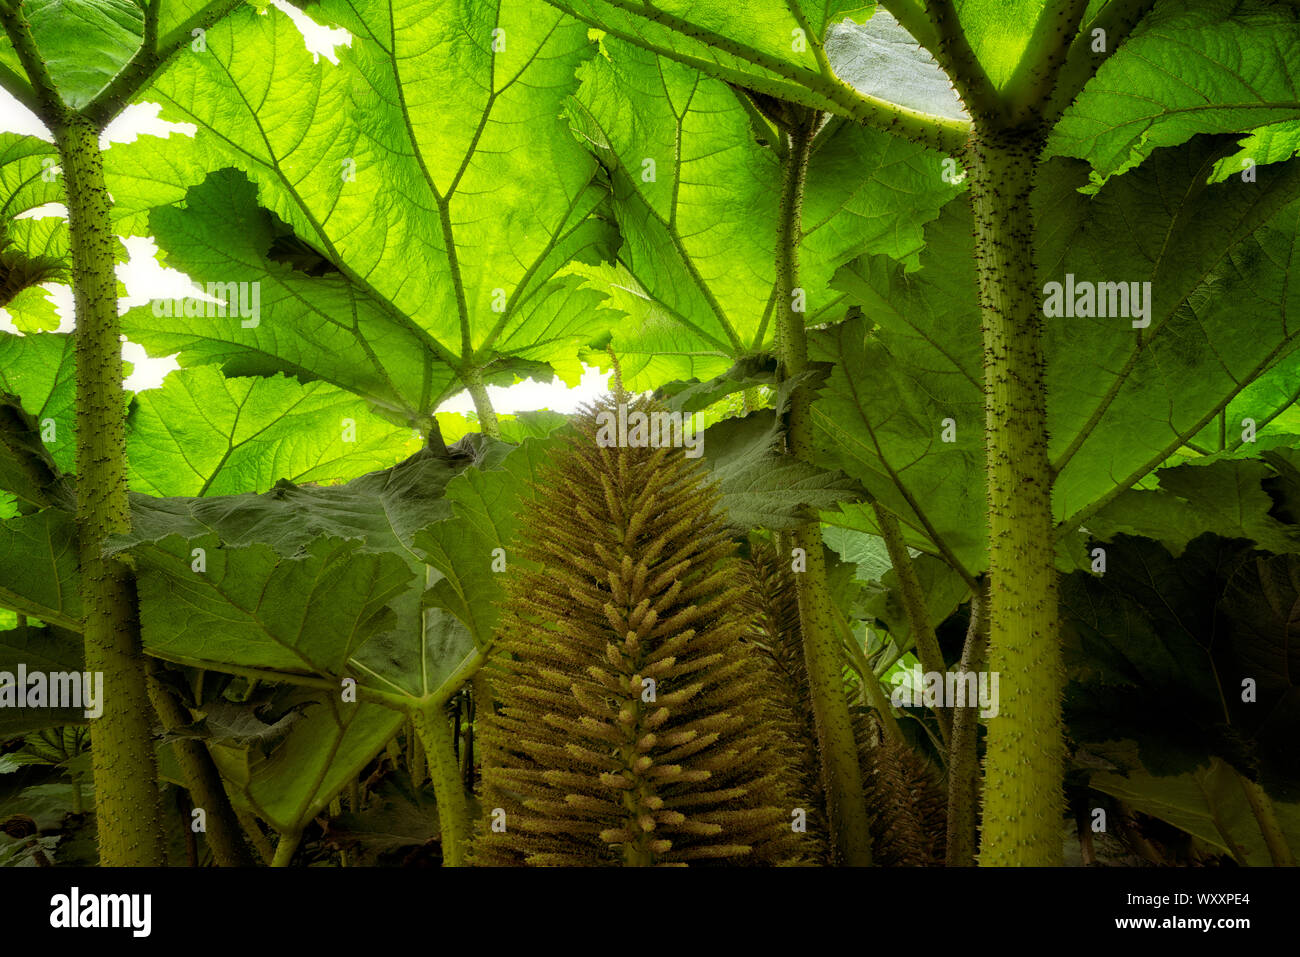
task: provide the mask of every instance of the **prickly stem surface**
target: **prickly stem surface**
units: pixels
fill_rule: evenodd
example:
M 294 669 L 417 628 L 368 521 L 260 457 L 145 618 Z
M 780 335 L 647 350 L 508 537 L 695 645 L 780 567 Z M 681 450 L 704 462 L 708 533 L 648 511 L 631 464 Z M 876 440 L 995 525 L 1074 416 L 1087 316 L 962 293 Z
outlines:
M 133 575 L 122 563 L 102 556 L 105 542 L 112 535 L 129 531 L 120 323 L 117 310 L 116 247 L 97 128 L 90 121 L 71 113 L 55 134 L 66 183 L 76 316 L 76 404 L 78 497 L 77 522 L 87 671 L 104 673 L 105 700 L 102 715 L 94 724 L 93 764 L 101 866 L 155 866 L 164 864 L 164 845 L 155 753 Z
M 1063 740 L 1061 708 L 1064 674 L 1060 645 L 1046 412 L 1044 332 L 1034 265 L 1034 225 L 1030 199 L 1042 136 L 1035 128 L 976 132 L 972 137 L 969 164 L 984 351 L 990 578 L 989 670 L 1000 674 L 1000 713 L 988 726 L 980 859 L 981 865 L 1058 865 L 1062 864 Z

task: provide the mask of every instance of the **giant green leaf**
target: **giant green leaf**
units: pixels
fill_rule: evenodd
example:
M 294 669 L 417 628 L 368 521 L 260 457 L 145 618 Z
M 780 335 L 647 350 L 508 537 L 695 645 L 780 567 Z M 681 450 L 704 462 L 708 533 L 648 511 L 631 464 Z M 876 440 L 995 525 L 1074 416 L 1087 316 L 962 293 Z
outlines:
M 482 656 L 466 623 L 444 609 L 425 602 L 425 592 L 444 576 L 416 546 L 422 527 L 457 524 L 479 530 L 479 516 L 492 528 L 507 528 L 518 506 L 510 489 L 491 479 L 472 484 L 467 507 L 455 515 L 443 489 L 473 462 L 493 470 L 516 455 L 502 443 L 473 436 L 446 453 L 424 450 L 392 469 L 367 475 L 341 486 L 315 487 L 282 482 L 268 494 L 161 499 L 134 496 L 133 534 L 116 543 L 131 550 L 139 575 L 144 643 L 152 654 L 219 670 L 224 667 L 302 686 L 303 715 L 268 755 L 256 747 L 216 744 L 213 755 L 237 798 L 281 830 L 294 831 L 321 808 L 391 738 L 405 710 L 444 702 L 479 664 Z M 460 582 L 493 572 L 469 567 L 476 555 L 461 551 L 442 566 Z M 343 677 L 356 679 L 360 701 L 345 700 Z M 206 567 L 195 571 L 195 548 L 202 548 Z M 523 484 L 514 474 L 499 469 L 511 487 Z M 473 615 L 488 611 L 475 604 Z
M 1231 184 L 1206 185 L 1206 173 L 1229 145 L 1205 137 L 1180 150 L 1162 150 L 1132 174 L 1112 180 L 1091 199 L 1075 190 L 1088 176 L 1084 165 L 1057 159 L 1045 169 L 1034 201 L 1039 221 L 1039 280 L 1047 282 L 1150 282 L 1149 316 L 1046 317 L 1049 452 L 1055 473 L 1054 508 L 1063 533 L 1071 531 L 1113 496 L 1132 486 L 1204 428 L 1250 382 L 1293 352 L 1298 338 L 1296 284 L 1290 280 L 1300 211 L 1300 166 L 1285 164 L 1261 170 L 1258 182 L 1244 192 Z M 983 567 L 983 412 L 978 309 L 968 208 L 955 201 L 927 231 L 921 269 L 911 274 L 882 257 L 866 257 L 840 273 L 838 281 L 863 308 L 864 318 L 817 333 L 810 340 L 811 355 L 838 364 L 813 413 L 827 460 L 855 477 L 899 515 L 912 545 L 939 554 L 971 573 Z M 870 518 L 850 510 L 839 522 L 872 531 Z M 874 382 L 851 370 L 872 369 Z
M 386 582 L 403 567 L 403 584 L 425 568 L 419 555 L 410 548 L 414 532 L 451 514 L 441 495 L 446 482 L 475 458 L 459 448 L 452 456 L 422 451 L 392 469 L 371 473 L 342 486 L 297 486 L 285 480 L 267 494 L 157 498 L 135 493 L 132 497 L 132 532 L 115 542 L 114 549 L 137 548 L 142 592 L 147 595 L 143 612 L 146 645 L 152 648 L 155 634 L 173 657 L 203 659 L 212 648 L 222 653 L 212 661 L 239 663 L 230 622 L 240 620 L 250 642 L 261 645 L 292 639 L 293 621 L 278 622 L 274 634 L 262 629 L 272 623 L 254 614 L 258 583 L 278 582 L 286 601 L 297 601 L 292 589 L 316 575 L 336 575 L 346 571 L 354 547 L 363 554 L 355 571 L 381 557 Z M 72 514 L 60 508 L 49 508 L 0 523 L 0 604 L 69 628 L 79 628 L 80 612 Z M 193 572 L 194 548 L 203 548 L 229 582 Z M 183 638 L 172 631 L 180 620 L 193 627 Z M 388 594 L 373 611 L 395 597 L 388 584 L 380 590 Z M 417 606 L 422 585 L 406 601 Z M 205 612 L 188 621 L 186 609 Z
M 742 93 L 699 71 L 607 37 L 601 46 L 605 55 L 584 63 L 571 111 L 575 126 L 610 173 L 613 188 L 612 205 L 624 241 L 618 253 L 621 270 L 587 273 L 629 317 L 614 339 L 627 385 L 671 378 L 707 378 L 730 365 L 727 360 L 762 351 L 774 340 L 773 297 L 781 176 L 778 135 Z M 826 285 L 836 268 L 853 256 L 867 251 L 912 260 L 922 244 L 922 227 L 957 189 L 942 180 L 939 155 L 885 134 L 836 120 L 818 132 L 807 175 L 800 246 L 800 286 L 810 323 L 825 313 L 842 297 Z
M 22 6 L 38 49 L 57 91 L 68 106 L 80 108 L 90 101 L 128 62 L 140 46 L 144 31 L 145 10 L 143 5 L 132 0 L 25 0 Z M 0 34 L 0 62 L 21 75 L 23 71 L 7 35 Z
M 60 321 L 42 286 L 66 280 L 68 235 L 65 218 L 57 215 L 31 216 L 46 204 L 63 202 L 62 185 L 59 181 L 56 154 L 51 145 L 33 136 L 4 133 L 0 135 L 0 306 L 10 313 L 19 331 L 28 332 L 56 329 Z
M 1161 151 L 1137 171 L 1114 181 L 1090 202 L 1073 189 L 1084 181 L 1082 167 L 1056 163 L 1035 200 L 1040 218 L 1039 275 L 1046 282 L 1073 274 L 1080 280 L 1151 283 L 1149 327 L 1137 328 L 1123 318 L 1047 318 L 1050 455 L 1057 477 L 1053 492 L 1057 514 L 1070 524 L 1114 488 L 1129 486 L 1200 429 L 1251 381 L 1294 350 L 1300 330 L 1294 316 L 1300 297 L 1291 278 L 1300 226 L 1300 163 L 1261 169 L 1258 183 L 1244 190 L 1233 184 L 1204 186 L 1207 170 L 1227 147 L 1222 141 L 1202 138 L 1181 149 Z M 1077 204 L 1080 212 L 1070 215 L 1067 204 Z
M 0 332 L 0 390 L 19 397 L 25 411 L 35 419 L 42 431 L 42 437 L 49 452 L 60 468 L 68 472 L 74 469 L 76 451 L 75 436 L 73 343 L 70 335 L 47 333 L 23 336 Z
M 751 0 L 740 7 L 713 0 L 661 0 L 652 4 L 622 0 L 552 0 L 557 6 L 614 36 L 738 86 L 791 102 L 861 120 L 869 117 L 882 125 L 893 122 L 902 133 L 937 147 L 949 148 L 961 143 L 969 125 L 953 113 L 950 96 L 936 101 L 930 91 L 938 68 L 920 48 L 903 42 L 898 25 L 891 16 L 870 17 L 875 5 L 854 0 Z M 877 45 L 875 60 L 863 56 L 862 44 L 845 39 L 845 29 L 869 34 Z M 894 73 L 893 82 L 883 87 L 878 82 L 883 60 Z M 846 19 L 865 22 L 839 25 Z
M 0 521 L 0 605 L 49 623 L 80 631 L 82 614 L 75 540 L 75 529 L 72 512 L 53 506 L 31 514 Z
M 10 681 L 16 681 L 20 664 L 25 667 L 27 673 L 40 672 L 48 676 L 54 673 L 82 672 L 85 666 L 81 640 L 78 635 L 59 629 L 29 626 L 0 631 L 0 672 L 8 673 Z M 10 738 L 32 731 L 52 727 L 88 723 L 84 707 L 57 707 L 50 704 L 44 707 L 0 708 L 0 735 Z
M 399 596 L 410 582 L 410 569 L 398 554 L 363 552 L 359 542 L 320 537 L 293 556 L 279 555 L 272 546 L 260 542 L 232 548 L 213 536 L 191 538 L 173 535 L 137 546 L 134 552 L 138 565 L 142 631 L 146 648 L 152 653 L 177 661 L 220 663 L 299 674 L 340 675 L 352 653 L 371 637 L 396 625 L 388 603 Z
M 425 601 L 448 611 L 464 624 L 480 648 L 489 646 L 498 616 L 495 604 L 502 596 L 504 584 L 515 571 L 512 547 L 524 505 L 534 492 L 530 487 L 556 443 L 533 438 L 508 454 L 496 469 L 470 468 L 449 482 L 445 494 L 454 515 L 425 529 L 415 537 L 415 543 L 442 577 L 433 583 Z
M 1192 769 L 1208 755 L 1220 758 L 1252 777 L 1261 774 L 1267 787 L 1279 795 L 1300 796 L 1300 760 L 1293 743 L 1300 724 L 1299 660 L 1294 645 L 1300 562 L 1294 555 L 1268 556 L 1253 551 L 1250 543 L 1204 534 L 1195 539 L 1177 559 L 1155 541 L 1122 536 L 1107 544 L 1105 574 L 1077 572 L 1062 578 L 1063 645 L 1070 676 L 1064 711 L 1074 741 L 1091 744 L 1119 738 L 1137 741 L 1143 766 L 1156 775 L 1182 774 Z
M 304 717 L 294 723 L 288 735 L 267 755 L 255 746 L 214 745 L 210 751 L 237 802 L 248 806 L 282 833 L 295 833 L 320 812 L 345 785 L 352 780 L 396 732 L 404 718 L 399 712 L 375 704 L 343 702 L 337 692 L 310 692 L 301 689 L 289 703 L 301 709 Z
M 138 209 L 176 200 L 178 186 L 188 188 L 186 216 L 157 207 L 149 220 L 167 260 L 200 283 L 261 282 L 265 293 L 258 323 L 176 324 L 146 307 L 127 320 L 131 336 L 150 348 L 180 349 L 183 361 L 220 361 L 239 372 L 285 371 L 328 380 L 413 421 L 423 421 L 441 401 L 461 388 L 455 377 L 510 369 L 512 362 L 553 363 L 572 369 L 575 350 L 606 327 L 599 294 L 557 273 L 571 259 L 590 255 L 609 241 L 605 225 L 588 217 L 603 193 L 592 181 L 594 163 L 559 118 L 580 61 L 592 52 L 585 28 L 537 0 L 522 0 L 499 8 L 475 3 L 330 3 L 319 6 L 320 15 L 352 32 L 352 44 L 339 50 L 339 66 L 313 62 L 296 27 L 279 11 L 239 11 L 206 32 L 206 54 L 176 58 L 141 96 L 162 102 L 164 118 L 197 124 L 196 138 L 179 143 L 165 179 L 153 185 L 122 150 L 123 170 L 131 176 Z M 222 165 L 242 170 L 257 190 L 240 189 L 230 172 L 202 181 Z
M 1208 762 L 1180 775 L 1154 776 L 1135 762 L 1121 771 L 1093 773 L 1089 779 L 1090 786 L 1125 802 L 1130 808 L 1169 823 L 1249 865 L 1264 866 L 1270 862 L 1270 854 L 1243 789 L 1239 773 L 1221 759 L 1211 758 Z M 1300 803 L 1273 801 L 1274 810 L 1285 839 L 1295 853 L 1300 851 Z M 1119 759 L 1132 753 L 1117 745 L 1107 750 L 1106 757 Z
M 151 652 L 196 665 L 252 667 L 299 676 L 336 678 L 346 670 L 351 656 L 368 641 L 396 632 L 421 636 L 420 599 L 425 587 L 425 564 L 411 544 L 416 531 L 451 514 L 442 494 L 447 481 L 474 459 L 458 449 L 455 455 L 423 450 L 394 468 L 366 475 L 345 485 L 316 487 L 282 483 L 266 494 L 161 499 L 133 496 L 133 533 L 118 540 L 114 547 L 131 549 L 138 571 L 144 644 Z
M 1139 535 L 1160 541 L 1177 558 L 1192 539 L 1207 531 L 1223 537 L 1248 539 L 1262 549 L 1277 553 L 1300 553 L 1300 527 L 1282 522 L 1274 515 L 1275 501 L 1268 489 L 1277 472 L 1260 459 L 1217 459 L 1200 463 L 1194 462 L 1157 471 L 1159 489 L 1128 489 L 1087 521 L 1088 533 L 1102 541 L 1120 534 Z
M 348 674 L 385 703 L 400 710 L 447 698 L 477 665 L 490 639 L 496 612 L 492 607 L 507 576 L 493 569 L 494 548 L 509 549 L 520 501 L 547 446 L 543 440 L 529 439 L 520 449 L 482 439 L 460 443 L 447 454 L 424 450 L 392 469 L 369 474 L 342 486 L 314 487 L 282 483 L 267 494 L 158 499 L 134 495 L 133 530 L 114 544 L 133 554 L 140 584 L 144 643 L 148 651 L 179 662 L 215 668 L 255 668 L 268 677 L 307 684 Z
M 1255 0 L 1175 0 L 1158 4 L 1122 45 L 1101 64 L 1095 76 L 1057 126 L 1048 148 L 1051 152 L 1087 159 L 1103 177 L 1131 168 L 1157 148 L 1182 144 L 1196 134 L 1247 131 L 1300 118 L 1300 99 L 1295 90 L 1300 74 L 1300 11 L 1287 5 Z
M 161 388 L 139 394 L 128 420 L 128 454 L 133 488 L 157 495 L 197 496 L 268 491 L 277 481 L 331 483 L 394 464 L 408 453 L 411 433 L 374 416 L 363 401 L 319 381 L 303 385 L 284 376 L 227 378 L 211 367 L 198 367 L 171 374 Z

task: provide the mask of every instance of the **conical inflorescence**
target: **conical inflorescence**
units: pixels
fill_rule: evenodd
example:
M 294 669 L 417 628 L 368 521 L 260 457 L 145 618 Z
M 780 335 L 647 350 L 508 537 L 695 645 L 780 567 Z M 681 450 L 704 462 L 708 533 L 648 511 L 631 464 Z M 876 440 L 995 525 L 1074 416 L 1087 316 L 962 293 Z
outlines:
M 770 673 L 769 686 L 777 711 L 777 720 L 786 730 L 791 762 L 799 778 L 799 797 L 808 809 L 809 833 L 819 835 L 826 834 L 825 796 L 822 784 L 813 706 L 806 673 L 796 588 L 790 565 L 780 560 L 773 544 L 754 536 L 750 540 L 749 556 L 741 563 L 743 590 L 741 606 L 749 621 L 745 636 L 766 658 Z M 828 850 L 824 842 L 818 842 L 815 850 L 824 857 Z
M 773 695 L 791 730 L 788 736 L 794 743 L 792 759 L 801 777 L 802 795 L 808 795 L 810 831 L 820 833 L 824 812 L 811 699 L 805 667 L 794 574 L 769 542 L 754 538 L 743 566 L 746 587 L 743 602 L 750 624 L 746 637 L 769 656 L 774 680 Z M 874 863 L 886 866 L 935 866 L 943 864 L 946 835 L 946 797 L 926 759 L 905 742 L 885 739 L 873 714 L 858 709 L 853 715 L 865 796 L 871 818 Z M 851 700 L 860 697 L 855 677 L 845 685 Z
M 471 857 L 478 864 L 576 865 L 775 864 L 811 863 L 810 836 L 799 827 L 798 785 L 767 688 L 770 672 L 754 646 L 741 640 L 748 624 L 739 602 L 744 587 L 734 546 L 715 512 L 718 497 L 697 460 L 686 457 L 681 447 L 641 445 L 640 415 L 668 418 L 661 406 L 621 393 L 579 416 L 576 431 L 538 477 L 536 497 L 521 532 L 517 555 L 538 569 L 516 573 L 509 584 L 490 668 L 498 708 L 485 722 L 481 827 Z
M 879 737 L 875 744 L 863 744 L 859 753 L 866 795 L 872 810 L 872 831 L 875 862 L 883 866 L 929 867 L 943 865 L 945 856 L 947 807 L 946 797 L 929 762 L 908 744 Z

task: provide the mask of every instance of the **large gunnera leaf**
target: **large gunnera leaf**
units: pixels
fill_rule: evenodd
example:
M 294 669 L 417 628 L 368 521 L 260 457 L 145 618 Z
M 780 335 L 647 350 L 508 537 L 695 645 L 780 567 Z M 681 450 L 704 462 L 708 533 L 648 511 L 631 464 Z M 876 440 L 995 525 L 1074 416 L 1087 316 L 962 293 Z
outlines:
M 568 374 L 577 372 L 576 349 L 606 328 L 599 294 L 559 271 L 574 257 L 591 259 L 608 244 L 608 228 L 590 215 L 605 192 L 592 182 L 595 164 L 560 118 L 579 63 L 594 52 L 583 26 L 537 0 L 498 5 L 464 2 L 347 3 L 329 0 L 312 11 L 352 33 L 351 45 L 338 49 L 339 63 L 314 62 L 294 24 L 276 9 L 261 16 L 246 8 L 207 31 L 205 54 L 176 58 L 141 96 L 162 102 L 164 118 L 197 124 L 196 137 L 147 138 L 109 153 L 109 181 L 133 196 L 121 213 L 136 229 L 145 213 L 167 261 L 201 284 L 258 283 L 259 308 L 216 317 L 144 307 L 125 317 L 129 334 L 150 349 L 181 352 L 182 363 L 222 362 L 228 370 L 326 379 L 377 404 L 397 420 L 422 425 L 442 401 L 482 374 L 508 373 L 548 363 Z
M 321 381 L 302 384 L 286 376 L 227 378 L 210 366 L 182 370 L 169 375 L 162 388 L 137 394 L 128 418 L 128 453 L 132 488 L 158 495 L 198 496 L 267 491 L 278 482 L 329 484 L 393 465 L 415 449 L 411 433 L 375 416 L 363 400 Z
M 519 503 L 545 450 L 544 440 L 530 439 L 518 448 L 490 440 L 460 443 L 447 453 L 425 449 L 391 469 L 365 475 L 345 485 L 318 487 L 282 482 L 268 494 L 162 498 L 133 496 L 133 533 L 115 544 L 134 555 L 139 581 L 144 644 L 150 652 L 178 662 L 212 668 L 254 668 L 281 680 L 354 678 L 360 686 L 399 710 L 448 697 L 475 668 L 495 622 L 494 602 L 516 563 L 510 551 Z
M 404 718 L 398 711 L 366 702 L 348 703 L 341 701 L 339 693 L 296 689 L 286 704 L 301 709 L 302 718 L 293 724 L 287 736 L 267 755 L 257 747 L 215 744 L 210 751 L 235 800 L 246 805 L 282 833 L 296 833 L 328 804 L 348 782 L 353 780 L 399 728 Z
M 1292 357 L 1300 334 L 1296 243 L 1300 230 L 1300 165 L 1289 163 L 1261 169 L 1257 183 L 1206 185 L 1207 172 L 1233 145 L 1225 139 L 1200 138 L 1184 148 L 1159 151 L 1133 173 L 1112 180 L 1092 198 L 1076 191 L 1089 176 L 1085 164 L 1058 159 L 1044 168 L 1034 202 L 1039 224 L 1038 277 L 1045 310 L 1049 447 L 1055 478 L 1052 500 L 1061 535 L 1069 534 L 1105 503 L 1140 481 L 1204 428 L 1255 379 Z M 839 273 L 836 282 L 862 307 L 862 317 L 811 335 L 810 355 L 837 364 L 812 413 L 828 464 L 842 468 L 898 514 L 910 542 L 973 574 L 984 567 L 983 406 L 979 322 L 969 208 L 955 200 L 928 229 L 920 269 L 910 273 L 885 257 L 865 257 Z M 1050 312 L 1051 282 L 1077 288 L 1067 311 Z M 839 523 L 871 531 L 873 523 L 862 506 L 849 506 Z M 1262 422 L 1275 407 L 1276 397 L 1260 394 Z M 1087 286 L 1093 306 L 1080 305 Z
M 1182 144 L 1198 133 L 1253 132 L 1244 149 L 1215 167 L 1218 179 L 1243 171 L 1243 158 L 1262 164 L 1288 158 L 1295 153 L 1294 122 L 1300 118 L 1300 99 L 1295 92 L 1300 75 L 1300 12 L 1292 5 L 1253 0 L 1174 0 L 1157 4 L 1128 39 L 1102 62 L 1095 76 L 1058 125 L 1049 144 L 1050 152 L 1087 159 L 1102 177 L 1133 168 L 1157 148 Z M 1285 124 L 1280 137 L 1270 132 L 1275 124 Z
M 1271 797 L 1292 848 L 1299 845 L 1300 758 L 1293 744 L 1300 729 L 1300 659 L 1295 638 L 1300 616 L 1300 562 L 1295 555 L 1266 555 L 1251 548 L 1251 543 L 1206 534 L 1195 539 L 1178 559 L 1152 541 L 1122 535 L 1108 544 L 1105 575 L 1075 572 L 1062 580 L 1065 654 L 1071 677 L 1064 706 L 1071 738 L 1091 755 L 1107 758 L 1118 771 L 1092 776 L 1093 787 L 1133 802 L 1136 807 L 1210 841 L 1252 864 L 1268 860 L 1243 790 L 1243 778 L 1258 782 Z
M 50 144 L 33 136 L 4 133 L 0 135 L 0 304 L 12 317 L 19 330 L 25 332 L 50 330 L 59 327 L 59 318 L 45 286 L 66 283 L 68 272 L 68 232 L 65 218 L 41 207 L 64 200 L 56 152 Z
M 774 294 L 783 136 L 743 92 L 690 67 L 607 36 L 600 55 L 580 67 L 581 84 L 570 108 L 575 128 L 609 173 L 613 191 L 611 205 L 623 239 L 615 267 L 598 266 L 584 272 L 629 318 L 615 332 L 614 343 L 628 387 L 689 378 L 708 379 L 728 369 L 735 360 L 770 348 L 775 336 Z M 860 125 L 834 120 L 818 132 L 807 175 L 800 242 L 800 304 L 810 323 L 825 320 L 843 296 L 827 286 L 835 268 L 864 251 L 912 261 L 922 244 L 922 228 L 958 189 L 943 179 L 940 154 Z
M 551 0 L 555 5 L 614 36 L 732 84 L 790 102 L 860 120 L 870 117 L 880 125 L 892 123 L 900 133 L 937 147 L 956 147 L 965 136 L 969 125 L 932 56 L 918 46 L 889 13 L 873 13 L 874 4 L 839 0 L 750 0 L 738 6 L 715 0 L 662 0 L 650 4 L 623 0 Z
M 77 0 L 71 3 L 60 0 L 25 0 L 22 6 L 33 37 L 56 89 L 66 104 L 74 108 L 83 107 L 123 68 L 140 47 L 144 32 L 145 11 L 143 5 L 132 0 Z M 22 76 L 26 73 L 6 33 L 0 35 L 0 63 Z M 162 7 L 171 8 L 176 5 L 169 0 Z

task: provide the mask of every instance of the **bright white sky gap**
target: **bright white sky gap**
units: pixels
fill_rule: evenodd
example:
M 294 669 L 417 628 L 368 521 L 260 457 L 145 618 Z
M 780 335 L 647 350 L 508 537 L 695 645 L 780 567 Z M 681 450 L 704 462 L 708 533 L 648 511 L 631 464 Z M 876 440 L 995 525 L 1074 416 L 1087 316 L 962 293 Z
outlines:
M 192 294 L 190 278 L 177 270 L 163 267 L 157 260 L 157 247 L 152 238 L 131 237 L 124 240 L 130 258 L 117 268 L 128 295 L 118 303 L 120 311 L 159 298 L 181 298 Z M 562 412 L 573 412 L 579 405 L 607 391 L 608 375 L 586 365 L 580 384 L 571 390 L 557 377 L 547 384 L 528 380 L 510 387 L 489 386 L 489 395 L 497 412 L 505 414 L 544 408 Z M 132 142 L 139 134 L 194 136 L 194 125 L 172 123 L 159 119 L 159 104 L 143 103 L 130 105 L 107 129 L 101 143 Z M 149 357 L 141 345 L 124 341 L 123 357 L 134 365 L 132 373 L 125 381 L 124 388 L 139 391 L 159 387 L 167 374 L 178 367 L 175 356 Z M 346 30 L 321 27 L 296 8 L 277 0 L 271 2 L 294 20 L 304 35 L 305 44 L 318 61 L 322 57 L 337 64 L 334 48 L 351 40 Z M 0 131 L 32 135 L 48 141 L 52 138 L 39 119 L 5 91 L 0 89 Z M 68 332 L 75 326 L 71 289 L 48 283 L 49 297 L 56 303 L 61 322 L 59 332 Z M 474 404 L 465 391 L 440 405 L 438 412 L 472 413 Z M 39 215 L 67 216 L 65 207 L 52 203 L 33 212 Z M 0 308 L 0 329 L 17 333 L 9 313 Z

